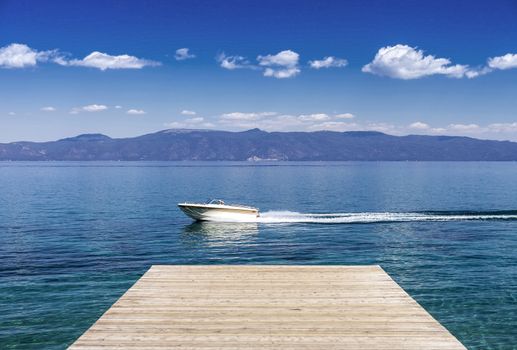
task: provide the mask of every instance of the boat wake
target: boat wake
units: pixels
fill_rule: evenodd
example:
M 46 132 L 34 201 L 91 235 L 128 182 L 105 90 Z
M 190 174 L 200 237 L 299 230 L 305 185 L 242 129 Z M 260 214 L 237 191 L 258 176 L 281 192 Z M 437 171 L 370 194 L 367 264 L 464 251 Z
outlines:
M 517 220 L 517 210 L 513 211 L 438 211 L 416 212 L 367 212 L 345 213 L 303 213 L 288 211 L 270 211 L 261 213 L 259 218 L 241 219 L 236 218 L 235 222 L 277 223 L 312 223 L 335 224 L 368 223 L 416 222 L 434 222 L 457 221 L 496 221 L 507 220 L 505 221 Z

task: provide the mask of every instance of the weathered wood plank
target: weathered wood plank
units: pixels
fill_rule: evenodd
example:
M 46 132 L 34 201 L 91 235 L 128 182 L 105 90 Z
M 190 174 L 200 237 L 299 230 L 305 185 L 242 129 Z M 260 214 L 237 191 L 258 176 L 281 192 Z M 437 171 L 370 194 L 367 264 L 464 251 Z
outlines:
M 70 349 L 163 349 L 170 348 L 193 349 L 368 349 L 466 349 L 452 335 L 417 303 L 378 266 L 229 266 L 225 265 L 195 266 L 154 266 L 109 309 L 97 322 L 72 345 Z

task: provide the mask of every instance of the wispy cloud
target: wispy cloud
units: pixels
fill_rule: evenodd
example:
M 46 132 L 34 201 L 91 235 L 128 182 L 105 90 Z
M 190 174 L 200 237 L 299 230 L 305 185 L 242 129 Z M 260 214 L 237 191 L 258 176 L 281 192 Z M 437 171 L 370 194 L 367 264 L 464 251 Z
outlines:
M 241 69 L 247 68 L 248 69 L 255 69 L 256 67 L 251 64 L 245 57 L 237 55 L 227 55 L 223 52 L 216 56 L 216 60 L 222 68 L 230 70 Z
M 174 56 L 176 60 L 180 61 L 194 58 L 196 57 L 195 55 L 190 53 L 189 50 L 189 48 L 179 48 L 181 49 L 177 49 Z
M 300 130 L 300 125 L 304 123 L 298 119 L 298 117 L 293 115 L 279 114 L 275 112 L 258 112 L 250 113 L 235 112 L 223 114 L 219 118 L 218 123 L 233 130 L 239 130 L 257 128 L 270 131 L 295 130 Z
M 220 115 L 217 122 L 223 126 L 236 130 L 258 128 L 270 131 L 296 131 L 335 130 L 342 128 L 348 130 L 357 124 L 353 123 L 344 122 L 343 119 L 351 119 L 352 114 L 348 113 L 336 114 L 332 115 L 327 113 L 293 114 L 283 114 L 276 112 L 232 112 Z M 346 116 L 346 118 L 341 117 Z
M 222 121 L 247 121 L 258 120 L 264 117 L 268 117 L 277 115 L 277 113 L 275 112 L 233 112 L 229 113 L 221 114 L 220 119 Z
M 142 115 L 147 113 L 143 110 L 139 109 L 130 109 L 125 113 L 132 115 Z
M 358 128 L 358 124 L 354 123 L 349 123 L 341 121 L 327 121 L 325 122 L 317 123 L 310 125 L 307 127 L 308 131 L 340 131 L 338 132 L 355 130 Z
M 351 119 L 356 118 L 354 117 L 356 116 L 351 113 L 341 113 L 343 114 L 338 114 L 334 115 L 335 118 L 342 119 Z
M 207 129 L 218 129 L 239 131 L 257 128 L 268 131 L 334 131 L 338 132 L 349 131 L 377 131 L 394 135 L 420 134 L 425 135 L 453 135 L 500 139 L 514 139 L 517 131 L 517 122 L 499 123 L 494 123 L 484 126 L 474 123 L 450 123 L 444 126 L 436 126 L 424 121 L 418 121 L 408 124 L 401 124 L 368 120 L 358 120 L 353 113 L 329 113 L 323 112 L 299 114 L 284 114 L 272 111 L 246 112 L 235 111 L 222 114 L 208 118 L 197 116 L 165 124 L 168 128 Z
M 349 62 L 345 59 L 339 58 L 331 56 L 328 56 L 320 60 L 313 60 L 308 62 L 311 68 L 315 69 L 339 67 L 345 67 L 348 63 Z
M 169 128 L 176 129 L 186 128 L 188 129 L 195 128 L 205 128 L 210 129 L 215 127 L 216 126 L 212 123 L 207 121 L 202 117 L 195 117 L 179 121 L 175 121 L 167 123 L 163 125 Z
M 415 132 L 421 134 L 446 135 L 471 136 L 479 137 L 500 139 L 505 136 L 509 139 L 515 139 L 514 135 L 517 130 L 517 122 L 497 123 L 493 123 L 483 126 L 476 123 L 451 123 L 442 127 L 432 127 L 429 123 L 421 122 L 415 122 L 410 124 L 407 128 L 401 127 L 396 127 L 396 133 L 403 134 Z
M 449 130 L 458 131 L 475 131 L 480 130 L 480 126 L 476 124 L 472 123 L 468 124 L 449 124 L 447 129 Z
M 465 76 L 470 79 L 478 77 L 489 73 L 493 71 L 493 69 L 487 66 L 483 66 L 485 67 L 470 68 L 465 72 Z
M 52 112 L 56 111 L 56 108 L 51 106 L 47 106 L 43 107 L 39 110 L 46 112 Z
M 330 118 L 327 114 L 323 113 L 316 113 L 314 114 L 301 115 L 297 118 L 302 121 L 320 121 L 329 120 Z
M 192 116 L 196 115 L 196 112 L 191 110 L 182 110 L 180 113 L 183 115 Z
M 517 132 L 517 122 L 512 122 L 510 123 L 494 123 L 490 124 L 487 126 L 488 130 L 498 133 L 513 133 Z
M 72 114 L 77 114 L 81 112 L 98 112 L 103 111 L 108 109 L 109 108 L 105 105 L 99 104 L 90 104 L 92 105 L 88 105 L 80 107 L 75 107 L 69 112 Z

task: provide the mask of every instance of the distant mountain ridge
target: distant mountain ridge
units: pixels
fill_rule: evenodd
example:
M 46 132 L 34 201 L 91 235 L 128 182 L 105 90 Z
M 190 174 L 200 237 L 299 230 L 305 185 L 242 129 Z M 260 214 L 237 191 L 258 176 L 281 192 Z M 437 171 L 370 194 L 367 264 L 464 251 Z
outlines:
M 306 132 L 266 132 L 259 129 L 253 129 L 241 132 L 186 129 L 169 129 L 158 132 L 130 138 L 111 138 L 102 134 L 85 134 L 50 142 L 17 142 L 0 144 L 0 160 L 26 160 L 35 161 L 58 160 L 80 161 L 97 160 L 207 160 L 250 161 L 271 160 L 300 161 L 484 161 L 517 161 L 517 142 L 482 140 L 467 137 L 451 136 L 426 136 L 420 135 L 394 136 L 372 131 L 336 132 L 328 131 Z

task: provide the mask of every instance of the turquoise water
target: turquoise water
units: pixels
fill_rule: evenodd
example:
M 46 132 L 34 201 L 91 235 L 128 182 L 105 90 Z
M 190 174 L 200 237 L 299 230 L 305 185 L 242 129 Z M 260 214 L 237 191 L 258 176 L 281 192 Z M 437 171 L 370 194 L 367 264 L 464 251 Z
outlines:
M 0 163 L 0 349 L 64 349 L 83 332 L 153 264 L 379 264 L 407 291 L 470 349 L 515 349 L 517 339 L 517 163 L 434 163 L 430 162 L 322 163 L 173 163 L 162 162 Z M 176 208 L 176 203 L 187 200 L 204 201 L 209 196 L 258 206 L 264 214 L 259 222 L 194 224 Z

